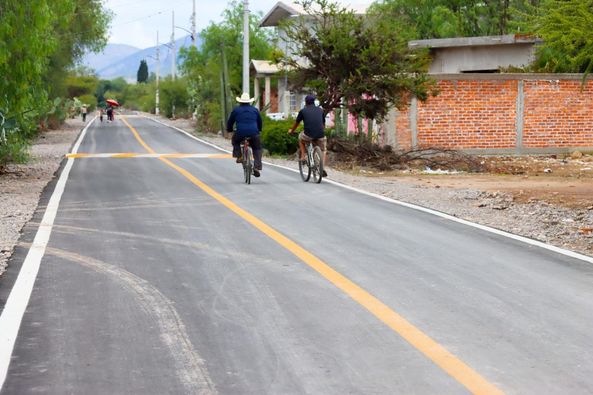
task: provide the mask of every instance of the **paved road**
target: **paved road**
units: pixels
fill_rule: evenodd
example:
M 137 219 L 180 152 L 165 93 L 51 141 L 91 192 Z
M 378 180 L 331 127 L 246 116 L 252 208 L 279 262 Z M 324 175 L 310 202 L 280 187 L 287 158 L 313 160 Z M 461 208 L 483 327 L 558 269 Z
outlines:
M 303 184 L 296 173 L 268 166 L 250 187 L 242 183 L 242 172 L 232 159 L 221 157 L 220 151 L 147 119 L 129 116 L 127 122 L 93 123 L 79 146 L 78 153 L 209 154 L 191 158 L 125 157 L 85 157 L 74 159 L 30 299 L 22 320 L 1 394 L 47 393 L 52 394 L 440 394 L 487 393 L 558 394 L 593 393 L 593 264 L 446 219 L 325 183 Z M 0 285 L 0 306 L 6 300 L 46 207 L 49 192 L 23 238 L 23 246 Z

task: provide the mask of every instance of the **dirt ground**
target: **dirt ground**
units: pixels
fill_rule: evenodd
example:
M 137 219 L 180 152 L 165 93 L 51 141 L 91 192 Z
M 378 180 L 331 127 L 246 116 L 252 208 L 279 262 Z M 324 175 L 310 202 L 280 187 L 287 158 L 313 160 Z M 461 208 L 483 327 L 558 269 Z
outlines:
M 586 209 L 593 210 L 593 155 L 577 153 L 572 156 L 568 155 L 532 156 L 502 156 L 480 157 L 481 163 L 485 166 L 485 171 L 476 173 L 457 172 L 448 170 L 444 171 L 439 169 L 413 169 L 390 171 L 379 171 L 367 168 L 350 169 L 351 172 L 367 176 L 375 176 L 387 179 L 397 179 L 397 181 L 425 187 L 463 189 L 473 189 L 491 192 L 500 192 L 512 194 L 515 203 L 527 203 L 539 201 L 570 208 Z

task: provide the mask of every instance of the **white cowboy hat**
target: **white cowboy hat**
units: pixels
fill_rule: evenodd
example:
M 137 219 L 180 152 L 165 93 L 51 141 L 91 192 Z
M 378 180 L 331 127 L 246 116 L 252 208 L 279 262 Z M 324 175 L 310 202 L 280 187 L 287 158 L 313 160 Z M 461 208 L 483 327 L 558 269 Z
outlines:
M 248 93 L 244 93 L 240 96 L 242 97 L 236 97 L 236 101 L 240 103 L 251 103 L 255 100 L 254 98 L 250 98 L 250 96 Z

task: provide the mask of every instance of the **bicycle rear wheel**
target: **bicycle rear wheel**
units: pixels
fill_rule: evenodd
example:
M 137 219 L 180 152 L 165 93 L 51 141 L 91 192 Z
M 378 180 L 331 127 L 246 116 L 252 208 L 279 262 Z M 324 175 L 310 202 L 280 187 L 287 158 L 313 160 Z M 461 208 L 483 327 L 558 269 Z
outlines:
M 313 150 L 312 154 L 313 160 L 312 169 L 312 173 L 314 182 L 319 183 L 321 182 L 323 173 L 323 159 L 321 150 L 317 145 Z
M 307 155 L 307 159 L 304 164 L 299 157 L 299 170 L 302 180 L 305 182 L 309 181 L 311 174 L 311 168 L 309 164 L 308 156 Z
M 253 170 L 253 160 L 252 149 L 249 145 L 243 152 L 243 161 L 244 177 L 245 183 L 250 184 L 251 182 L 251 177 Z

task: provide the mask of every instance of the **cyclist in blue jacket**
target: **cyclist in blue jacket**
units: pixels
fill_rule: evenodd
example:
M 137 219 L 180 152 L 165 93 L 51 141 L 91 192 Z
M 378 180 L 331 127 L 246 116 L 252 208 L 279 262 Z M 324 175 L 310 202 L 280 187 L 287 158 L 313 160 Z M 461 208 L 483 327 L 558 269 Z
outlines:
M 227 123 L 227 132 L 233 132 L 233 125 L 236 124 L 236 131 L 231 139 L 233 147 L 233 157 L 237 158 L 236 160 L 237 164 L 242 162 L 240 143 L 245 137 L 250 137 L 250 145 L 253 149 L 254 163 L 254 170 L 253 175 L 258 178 L 262 169 L 262 149 L 260 135 L 262 128 L 262 119 L 259 110 L 250 104 L 256 99 L 250 98 L 249 93 L 243 93 L 241 97 L 236 98 L 239 105 L 235 107 L 231 113 Z

